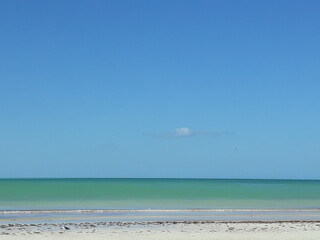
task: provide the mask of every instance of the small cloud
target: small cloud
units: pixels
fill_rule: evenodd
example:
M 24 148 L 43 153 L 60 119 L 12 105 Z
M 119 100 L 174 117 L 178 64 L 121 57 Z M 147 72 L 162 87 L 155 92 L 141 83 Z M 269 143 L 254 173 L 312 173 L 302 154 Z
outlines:
M 190 136 L 191 134 L 191 132 L 189 128 L 177 128 L 173 136 L 177 137 L 181 137 Z
M 193 130 L 193 131 L 186 127 L 181 127 L 183 128 L 179 128 L 175 129 L 175 131 L 162 134 L 145 134 L 151 136 L 158 138 L 182 138 L 196 136 L 201 136 L 199 135 L 206 136 L 214 136 L 216 137 L 224 135 L 228 135 L 231 133 L 229 132 L 223 132 L 207 130 L 203 130 L 201 131 L 197 130 Z

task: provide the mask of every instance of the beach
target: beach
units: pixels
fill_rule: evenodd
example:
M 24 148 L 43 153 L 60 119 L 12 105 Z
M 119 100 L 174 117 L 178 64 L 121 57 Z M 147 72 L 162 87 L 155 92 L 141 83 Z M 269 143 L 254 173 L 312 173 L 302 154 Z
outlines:
M 300 239 L 311 240 L 320 239 L 320 209 L 276 209 L 272 210 L 260 209 L 223 209 L 191 210 L 186 210 L 99 210 L 29 211 L 0 211 L 0 239 L 8 240 L 49 239 L 60 239 L 64 240 L 71 239 L 83 240 L 92 239 L 108 239 L 112 240 L 131 239 L 152 239 L 156 240 L 175 239 L 212 239 L 229 240 L 233 239 L 248 240 L 254 239 L 267 240 L 296 240 Z
M 303 1 L 281 0 L 277 1 L 201 0 L 65 0 L 32 0 L 24 1 L 0 0 L 0 104 L 0 240 L 320 240 L 320 43 L 320 0 Z
M 67 223 L 51 224 L 47 223 L 35 224 L 12 224 L 0 225 L 0 238 L 4 240 L 53 239 L 51 240 L 60 239 L 64 240 L 71 239 L 85 240 L 90 239 L 107 239 L 111 240 L 124 239 L 152 239 L 156 240 L 173 239 L 211 239 L 230 240 L 228 239 L 249 240 L 254 239 L 267 240 L 271 239 L 276 240 L 296 240 L 300 239 L 309 240 L 316 240 L 320 239 L 320 221 L 280 221 L 232 222 L 206 221 L 157 221 L 143 222 L 105 222 L 83 223 Z

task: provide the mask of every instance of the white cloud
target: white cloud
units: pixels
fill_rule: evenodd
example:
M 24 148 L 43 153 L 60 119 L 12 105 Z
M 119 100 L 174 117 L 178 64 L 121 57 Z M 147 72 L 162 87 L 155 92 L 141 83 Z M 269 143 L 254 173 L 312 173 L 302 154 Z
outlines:
M 185 127 L 183 128 L 177 128 L 175 132 L 175 136 L 179 137 L 179 136 L 183 137 L 181 136 L 188 136 L 192 133 L 191 132 L 189 128 L 185 128 Z
M 159 138 L 182 138 L 194 136 L 200 136 L 198 135 L 207 136 L 218 136 L 227 135 L 231 133 L 229 132 L 223 132 L 207 130 L 201 130 L 203 131 L 195 130 L 190 130 L 190 129 L 186 127 L 183 127 L 175 129 L 175 131 L 161 134 L 146 134 Z

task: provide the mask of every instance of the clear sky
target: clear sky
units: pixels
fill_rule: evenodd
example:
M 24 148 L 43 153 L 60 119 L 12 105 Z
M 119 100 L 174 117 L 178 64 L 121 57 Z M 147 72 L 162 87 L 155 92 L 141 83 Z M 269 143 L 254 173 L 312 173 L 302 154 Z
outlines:
M 136 0 L 132 1 L 114 0 L 54 0 L 0 0 L 0 177 L 179 177 L 202 178 L 287 178 L 320 179 L 320 1 L 270 0 L 261 1 L 201 0 Z

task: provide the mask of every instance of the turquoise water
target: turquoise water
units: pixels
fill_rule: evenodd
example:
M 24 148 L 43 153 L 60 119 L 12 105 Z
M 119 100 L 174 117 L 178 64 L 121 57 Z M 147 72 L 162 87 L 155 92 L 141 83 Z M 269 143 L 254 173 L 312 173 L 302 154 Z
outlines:
M 0 210 L 54 210 L 99 209 L 216 209 L 224 208 L 239 209 L 245 208 L 247 209 L 294 208 L 302 209 L 309 208 L 315 209 L 320 208 L 320 180 L 250 180 L 186 179 L 0 179 Z

